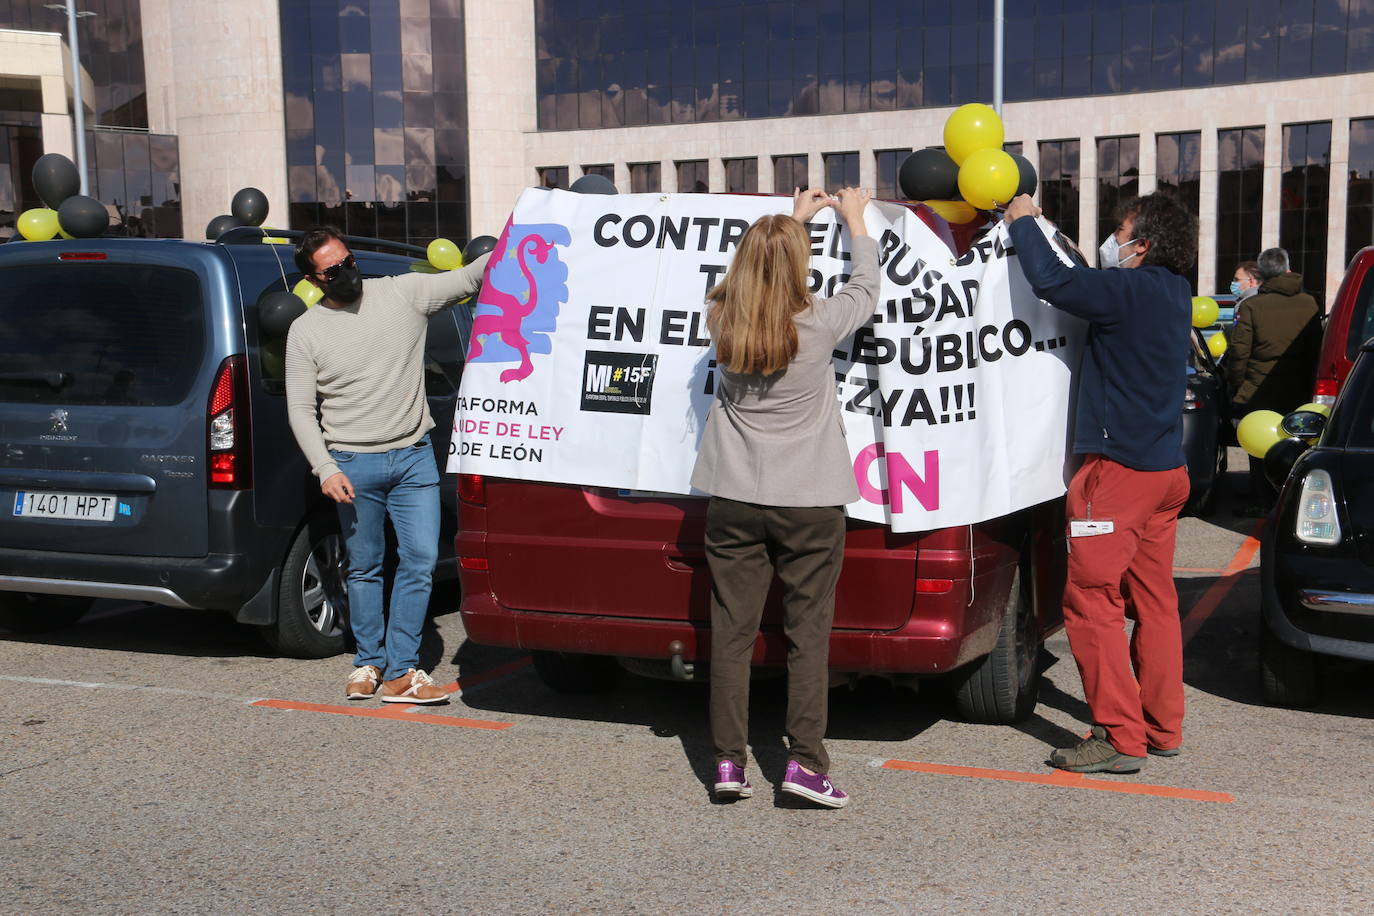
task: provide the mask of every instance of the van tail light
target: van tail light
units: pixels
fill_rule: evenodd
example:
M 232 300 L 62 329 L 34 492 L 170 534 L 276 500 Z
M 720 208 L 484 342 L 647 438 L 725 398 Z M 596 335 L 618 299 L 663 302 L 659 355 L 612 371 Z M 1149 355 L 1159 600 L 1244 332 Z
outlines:
M 251 486 L 250 420 L 245 357 L 241 354 L 226 358 L 220 365 L 211 393 L 207 410 L 207 447 L 209 470 L 209 487 L 213 489 L 245 489 Z
M 1297 539 L 1304 543 L 1328 546 L 1339 544 L 1342 534 L 1337 513 L 1333 483 L 1328 472 L 1320 468 L 1307 472 L 1303 480 L 1297 508 L 1294 534 Z
M 485 479 L 480 475 L 466 474 L 459 474 L 457 484 L 459 500 L 465 503 L 477 506 L 486 506 L 486 499 Z
M 1333 404 L 1339 391 L 1339 383 L 1336 378 L 1328 377 L 1316 379 L 1312 402 L 1329 406 Z
M 950 592 L 953 588 L 954 583 L 952 579 L 920 578 L 915 579 L 915 591 L 919 594 L 942 594 Z

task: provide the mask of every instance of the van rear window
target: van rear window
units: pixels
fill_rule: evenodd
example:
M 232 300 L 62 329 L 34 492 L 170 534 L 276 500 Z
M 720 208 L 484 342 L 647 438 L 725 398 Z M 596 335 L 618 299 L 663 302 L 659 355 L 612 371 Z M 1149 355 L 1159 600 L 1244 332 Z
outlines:
M 0 270 L 0 401 L 84 405 L 171 405 L 185 399 L 201 367 L 206 345 L 201 289 L 197 274 L 187 270 L 145 265 L 86 262 L 68 265 L 23 265 Z

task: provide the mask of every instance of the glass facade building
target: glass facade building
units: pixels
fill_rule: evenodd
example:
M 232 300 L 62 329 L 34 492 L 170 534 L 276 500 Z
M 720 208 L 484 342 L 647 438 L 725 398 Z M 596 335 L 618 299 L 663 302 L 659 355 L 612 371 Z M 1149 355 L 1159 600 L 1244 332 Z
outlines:
M 1374 244 L 1374 118 L 1351 121 L 1350 132 L 1345 261 L 1349 262 L 1361 248 Z
M 149 133 L 140 0 L 81 0 L 80 10 L 95 14 L 77 19 L 81 64 L 91 78 L 94 96 L 86 101 L 95 111 L 87 123 L 88 192 L 109 207 L 123 234 L 170 237 L 181 236 L 179 156 L 176 136 Z M 16 82 L 0 89 L 0 239 L 13 232 L 16 214 L 43 205 L 32 188 L 30 174 L 34 163 L 44 150 L 41 127 L 41 94 L 36 80 L 30 88 Z M 0 28 L 61 34 L 65 41 L 68 26 L 65 11 L 46 8 L 54 0 L 0 0 Z
M 463 243 L 469 238 L 465 31 L 462 0 L 280 0 L 290 222 L 294 229 L 324 221 L 352 234 L 407 241 L 422 246 L 439 236 Z
M 992 95 L 992 0 L 798 0 L 794 2 L 715 0 L 536 0 L 538 127 L 543 130 L 566 130 L 936 107 L 988 100 Z M 1005 85 L 1007 102 L 1225 85 L 1374 70 L 1374 4 L 1362 0 L 1153 0 L 1020 0 L 1006 5 Z
M 1283 126 L 1282 187 L 1279 210 L 1279 245 L 1288 251 L 1292 270 L 1302 274 L 1304 289 L 1313 294 L 1320 304 L 1325 300 L 1327 223 L 1328 219 L 1331 141 L 1331 122 L 1287 125 Z
M 1254 261 L 1261 248 L 1261 234 L 1263 194 L 1263 168 L 1265 133 L 1264 128 L 1243 128 L 1220 131 L 1218 137 L 1218 180 L 1215 277 L 1218 289 L 1227 289 L 1238 264 L 1244 261 Z

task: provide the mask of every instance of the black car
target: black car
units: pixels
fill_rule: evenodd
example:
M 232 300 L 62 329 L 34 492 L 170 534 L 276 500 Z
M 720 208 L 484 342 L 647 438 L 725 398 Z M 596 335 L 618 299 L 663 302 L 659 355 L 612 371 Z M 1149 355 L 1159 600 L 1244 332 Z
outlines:
M 1262 616 L 1259 645 L 1260 680 L 1266 700 L 1279 705 L 1305 706 L 1318 699 L 1318 666 L 1322 656 L 1374 661 L 1374 344 L 1365 343 L 1327 421 L 1318 414 L 1302 412 L 1285 419 L 1286 432 L 1320 436 L 1315 445 L 1298 455 L 1283 483 L 1277 504 L 1262 533 Z M 1282 473 L 1266 455 L 1266 468 L 1273 477 Z
M 283 372 L 284 339 L 266 334 L 259 323 L 258 302 L 300 281 L 288 246 L 265 243 L 261 229 L 233 229 L 214 243 L 161 239 L 101 239 L 0 244 L 0 626 L 21 631 L 46 628 L 77 620 L 95 598 L 118 598 L 186 608 L 221 609 L 255 626 L 281 654 L 314 658 L 339 653 L 348 638 L 344 556 L 334 505 L 324 498 L 287 424 Z M 425 376 L 437 460 L 443 468 L 472 313 L 459 307 L 438 313 L 428 324 Z M 376 240 L 348 238 L 365 276 L 428 271 L 423 249 Z M 456 484 L 446 478 L 438 576 L 457 577 L 452 547 L 456 524 Z

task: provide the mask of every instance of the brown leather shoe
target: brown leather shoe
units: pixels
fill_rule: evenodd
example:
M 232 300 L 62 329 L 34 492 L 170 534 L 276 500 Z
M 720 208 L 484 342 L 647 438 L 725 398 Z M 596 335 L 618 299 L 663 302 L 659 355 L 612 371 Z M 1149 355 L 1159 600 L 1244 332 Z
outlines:
M 347 700 L 360 700 L 369 699 L 376 695 L 381 683 L 382 671 L 376 667 L 369 665 L 355 668 L 348 680 L 345 691 Z
M 381 688 L 382 702 L 390 703 L 435 704 L 447 702 L 450 695 L 435 684 L 427 673 L 421 670 L 409 669 L 406 675 L 384 682 Z

